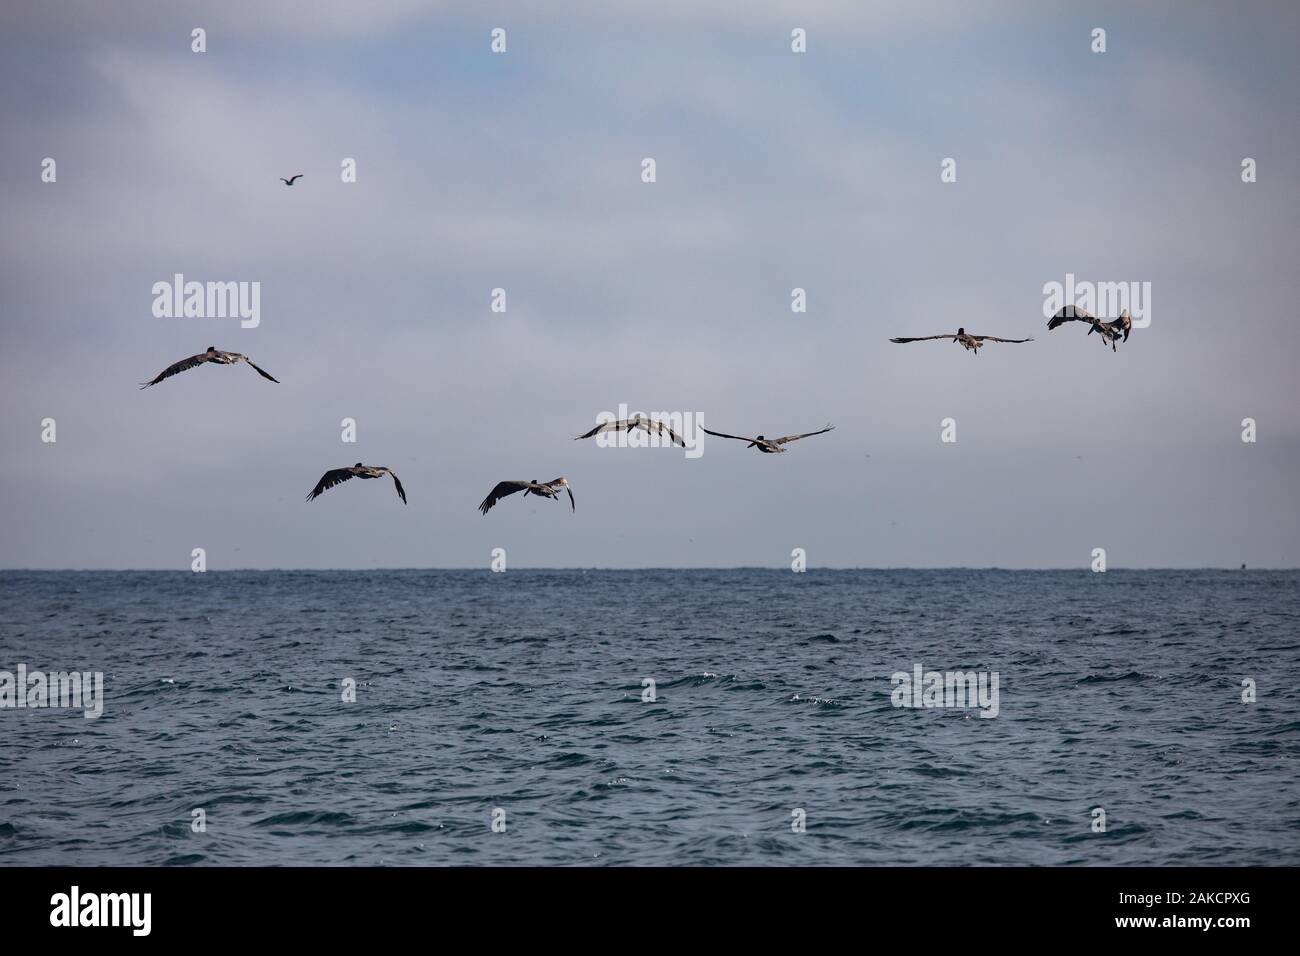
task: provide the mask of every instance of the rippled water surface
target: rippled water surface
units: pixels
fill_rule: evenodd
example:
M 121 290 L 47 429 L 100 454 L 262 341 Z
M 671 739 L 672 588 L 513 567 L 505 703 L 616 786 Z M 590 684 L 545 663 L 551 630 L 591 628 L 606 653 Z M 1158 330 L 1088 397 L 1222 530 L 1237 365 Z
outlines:
M 0 861 L 12 864 L 1101 864 L 1300 864 L 1300 572 L 715 571 L 3 572 L 0 573 L 0 669 L 103 671 L 105 711 L 97 721 L 71 710 L 0 709 Z M 999 715 L 985 720 L 974 710 L 894 708 L 891 674 L 922 669 L 998 672 Z M 1094 807 L 1105 809 L 1108 832 L 1092 833 Z M 1256 681 L 1258 702 L 1241 702 L 1246 678 Z M 206 833 L 191 831 L 193 809 L 205 810 Z M 345 678 L 356 680 L 356 703 L 342 702 Z M 806 811 L 806 833 L 791 831 L 796 807 Z M 506 832 L 492 832 L 493 809 L 505 810 Z M 655 680 L 656 701 L 642 701 L 644 679 Z

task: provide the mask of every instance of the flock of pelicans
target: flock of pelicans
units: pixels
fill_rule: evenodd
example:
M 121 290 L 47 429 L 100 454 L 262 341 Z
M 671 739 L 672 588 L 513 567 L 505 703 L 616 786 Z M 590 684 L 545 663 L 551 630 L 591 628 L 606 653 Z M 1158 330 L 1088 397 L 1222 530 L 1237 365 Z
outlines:
M 567 492 L 572 511 L 576 511 L 576 503 L 568 480 L 563 476 L 548 482 L 533 480 L 506 480 L 498 482 L 477 508 L 484 516 L 499 500 L 517 493 L 559 500 L 560 491 Z M 1074 306 L 1067 306 L 1056 313 L 1048 322 L 1048 329 L 1053 330 L 1070 321 L 1081 321 L 1090 325 L 1088 333 L 1098 332 L 1103 346 L 1108 345 L 1115 351 L 1117 341 L 1127 341 L 1132 325 L 1127 309 L 1114 321 L 1105 322 Z M 265 379 L 278 384 L 277 380 L 242 353 L 222 351 L 210 345 L 205 351 L 177 361 L 140 387 L 147 388 L 179 373 L 207 363 L 230 365 L 245 362 Z M 305 499 L 311 501 L 327 490 L 352 478 L 371 479 L 391 476 L 401 502 L 407 503 L 405 491 L 397 475 L 388 467 L 360 463 L 326 471 Z M 685 447 L 685 441 L 664 423 L 638 415 L 630 419 L 605 422 L 578 436 L 574 440 L 588 439 L 604 432 L 642 430 L 665 437 L 671 442 Z M 956 332 L 917 337 L 896 337 L 889 340 L 900 345 L 920 341 L 949 339 L 975 354 L 986 342 L 1023 343 L 1034 339 L 1009 339 L 988 335 L 974 335 L 959 327 Z M 708 435 L 747 442 L 747 446 L 766 454 L 782 453 L 789 442 L 829 432 L 835 427 L 829 424 L 820 430 L 770 439 L 761 434 L 751 438 L 702 429 Z
M 1132 321 L 1127 309 L 1123 310 L 1118 318 L 1110 322 L 1102 321 L 1083 309 L 1073 306 L 1066 306 L 1055 314 L 1048 322 L 1048 329 L 1053 330 L 1070 321 L 1082 321 L 1090 325 L 1087 335 L 1098 332 L 1103 346 L 1110 345 L 1113 351 L 1117 351 L 1116 345 L 1118 341 L 1127 341 L 1132 328 Z M 985 342 L 1017 343 L 1031 342 L 1033 338 L 1017 339 L 1007 339 L 994 336 L 970 334 L 960 327 L 957 332 L 918 337 L 898 337 L 889 339 L 892 343 L 903 344 L 920 341 L 950 339 L 975 354 Z

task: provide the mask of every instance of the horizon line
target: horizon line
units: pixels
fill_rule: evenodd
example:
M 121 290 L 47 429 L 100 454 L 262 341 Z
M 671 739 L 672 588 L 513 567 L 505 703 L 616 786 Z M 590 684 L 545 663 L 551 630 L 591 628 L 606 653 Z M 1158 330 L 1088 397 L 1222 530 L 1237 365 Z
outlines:
M 1101 574 L 1117 571 L 1141 572 L 1154 571 L 1264 571 L 1287 572 L 1300 571 L 1300 567 L 1290 566 L 1113 566 L 1104 571 L 1093 571 L 1088 565 L 1076 566 L 1014 567 L 997 565 L 977 566 L 960 565 L 944 566 L 823 566 L 809 565 L 804 571 L 795 572 L 787 566 L 736 565 L 732 566 L 529 566 L 512 568 L 498 572 L 485 565 L 445 567 L 388 566 L 360 567 L 249 567 L 210 569 L 200 572 L 185 568 L 160 567 L 104 568 L 0 567 L 0 574 L 27 573 L 180 573 L 186 574 L 291 572 L 296 573 L 329 572 L 447 572 L 484 571 L 491 573 L 505 573 L 510 570 L 549 571 L 780 571 L 788 573 L 806 573 L 810 571 L 938 571 L 1081 572 Z

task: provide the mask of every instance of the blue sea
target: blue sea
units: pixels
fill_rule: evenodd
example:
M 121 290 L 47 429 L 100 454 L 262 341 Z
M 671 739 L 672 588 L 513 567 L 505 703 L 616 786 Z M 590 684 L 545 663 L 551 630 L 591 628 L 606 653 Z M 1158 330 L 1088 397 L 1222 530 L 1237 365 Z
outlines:
M 78 709 L 0 708 L 0 864 L 439 865 L 449 864 L 710 865 L 1300 864 L 1300 572 L 1237 571 L 763 570 L 512 570 L 506 571 L 0 572 L 0 670 L 103 672 L 103 715 L 89 720 Z M 894 674 L 926 671 L 998 674 L 997 716 L 969 707 L 896 707 Z

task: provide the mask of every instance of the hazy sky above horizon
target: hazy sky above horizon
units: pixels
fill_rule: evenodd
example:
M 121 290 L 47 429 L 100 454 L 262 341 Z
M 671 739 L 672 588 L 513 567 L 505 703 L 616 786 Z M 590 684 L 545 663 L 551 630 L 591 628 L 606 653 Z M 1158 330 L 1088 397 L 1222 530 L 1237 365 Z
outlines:
M 186 568 L 200 546 L 210 567 L 487 567 L 492 548 L 505 547 L 510 567 L 787 566 L 799 546 L 812 566 L 1083 567 L 1102 546 L 1112 567 L 1300 566 L 1300 329 L 1292 316 L 1300 232 L 1300 8 L 1294 4 L 806 2 L 487 3 L 387 2 L 86 3 L 7 5 L 0 13 L 0 400 L 0 568 Z M 777 456 L 710 438 L 698 460 L 669 449 L 613 449 L 571 439 L 621 403 L 644 412 L 699 412 L 710 429 L 771 436 L 838 426 Z M 1095 282 L 1151 282 L 1151 323 L 1113 353 L 1077 324 L 1047 332 L 1042 287 L 1069 274 Z M 152 286 L 178 273 L 194 280 L 261 282 L 260 326 L 241 329 L 238 319 L 154 317 Z M 500 478 L 570 478 L 578 506 L 515 497 L 481 517 L 475 506 Z M 246 368 L 201 367 L 141 392 L 136 384 L 207 345 L 246 353 L 283 383 L 273 386 Z M 394 467 L 410 496 L 404 508 L 387 482 L 351 482 L 303 503 L 322 471 L 358 461 Z M 967 352 L 948 342 L 891 345 L 889 336 L 934 334 L 956 328 L 1036 341 Z M 492 28 L 507 30 L 508 53 L 489 51 Z M 790 52 L 792 28 L 806 28 L 808 53 Z M 340 441 L 342 418 L 357 420 L 357 444 Z M 357 183 L 339 181 L 343 158 L 356 158 Z M 190 52 L 192 28 L 206 29 L 207 53 Z M 642 157 L 656 159 L 657 183 L 641 182 Z M 957 160 L 957 182 L 940 183 L 943 158 Z M 1258 182 L 1242 183 L 1242 158 L 1257 160 Z M 793 288 L 807 290 L 807 313 L 791 313 Z M 956 419 L 957 442 L 940 442 L 942 419 Z M 1106 29 L 1106 53 L 1090 51 L 1092 28 Z M 41 182 L 43 158 L 57 160 L 57 183 Z M 1258 442 L 1240 440 L 1245 417 L 1258 421 Z M 40 441 L 44 418 L 57 420 L 57 442 Z M 496 287 L 508 294 L 504 315 L 488 308 Z

